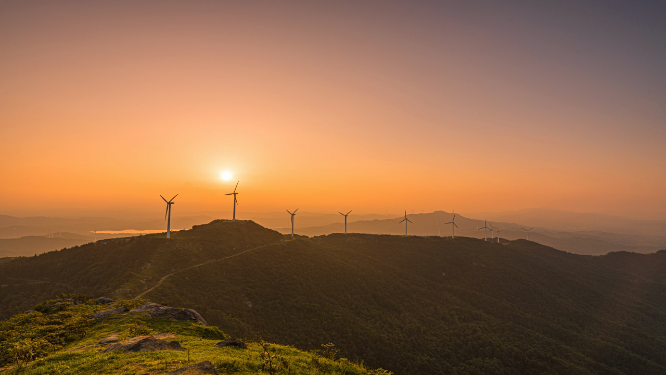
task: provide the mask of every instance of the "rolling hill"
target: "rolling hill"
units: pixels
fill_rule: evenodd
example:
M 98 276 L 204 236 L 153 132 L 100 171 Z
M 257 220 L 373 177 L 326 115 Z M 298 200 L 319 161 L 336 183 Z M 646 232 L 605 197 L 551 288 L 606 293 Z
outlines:
M 525 240 L 489 242 L 473 238 L 412 237 L 360 234 L 289 238 L 251 222 L 216 221 L 176 233 L 170 241 L 158 234 L 110 240 L 0 263 L 0 314 L 5 319 L 63 291 L 126 298 L 140 297 L 173 306 L 195 308 L 208 321 L 232 336 L 253 338 L 257 331 L 267 340 L 308 350 L 318 348 L 322 343 L 334 342 L 343 356 L 402 374 L 632 374 L 665 374 L 666 366 L 666 250 L 651 254 L 613 253 L 601 257 L 570 254 Z
M 652 231 L 648 233 L 639 232 L 623 233 L 605 232 L 597 230 L 581 230 L 590 228 L 575 227 L 568 231 L 546 227 L 538 227 L 527 220 L 525 225 L 503 221 L 493 221 L 492 225 L 502 230 L 500 237 L 511 240 L 526 238 L 523 228 L 532 226 L 536 227 L 530 232 L 530 240 L 561 250 L 578 254 L 593 255 L 602 255 L 610 252 L 625 251 L 643 253 L 651 253 L 659 250 L 666 249 L 666 236 L 655 234 L 660 232 Z M 406 216 L 413 222 L 408 230 L 410 234 L 422 236 L 451 236 L 451 225 L 443 224 L 451 221 L 452 214 L 442 211 L 437 211 L 432 213 L 411 214 Z M 404 224 L 399 224 L 400 218 L 387 219 L 363 220 L 348 222 L 348 231 L 354 233 L 387 234 L 399 235 L 404 234 Z M 484 226 L 484 220 L 474 219 L 457 214 L 455 223 L 460 227 L 456 229 L 456 235 L 477 238 L 484 238 L 484 232 L 476 229 Z M 310 236 L 316 236 L 344 232 L 344 223 L 332 223 L 327 225 L 307 227 L 297 226 L 295 231 L 300 234 Z M 277 228 L 283 234 L 290 233 L 291 227 Z M 554 220 L 554 228 L 560 228 Z M 488 239 L 492 234 L 488 230 Z

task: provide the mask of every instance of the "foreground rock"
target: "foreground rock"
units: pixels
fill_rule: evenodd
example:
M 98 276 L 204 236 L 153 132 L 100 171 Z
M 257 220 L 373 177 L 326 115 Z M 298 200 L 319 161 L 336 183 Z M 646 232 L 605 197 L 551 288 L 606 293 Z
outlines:
M 103 297 L 99 297 L 101 298 L 98 298 L 98 303 L 101 304 L 108 304 L 114 302 L 114 300 L 110 298 Z
M 239 340 L 233 339 L 229 339 L 220 342 L 215 345 L 215 347 L 223 347 L 232 346 L 247 349 L 247 347 L 245 343 Z
M 207 325 L 206 321 L 195 310 L 186 308 L 182 309 L 165 306 L 154 303 L 148 302 L 136 308 L 129 311 L 133 313 L 143 313 L 149 317 L 164 317 L 172 321 L 197 321 L 205 325 Z
M 210 361 L 206 361 L 184 367 L 175 371 L 167 373 L 167 375 L 218 375 L 218 373 Z
M 127 311 L 128 310 L 126 307 L 122 306 L 120 307 L 115 309 L 102 311 L 95 314 L 93 316 L 94 319 L 101 319 L 107 316 L 122 313 Z
M 102 351 L 103 353 L 108 352 L 120 351 L 127 352 L 147 352 L 169 350 L 183 350 L 183 349 L 178 341 L 169 341 L 159 340 L 153 336 L 139 336 L 113 344 Z
M 112 335 L 103 339 L 98 342 L 98 345 L 105 345 L 114 343 L 118 342 L 118 336 L 116 335 Z

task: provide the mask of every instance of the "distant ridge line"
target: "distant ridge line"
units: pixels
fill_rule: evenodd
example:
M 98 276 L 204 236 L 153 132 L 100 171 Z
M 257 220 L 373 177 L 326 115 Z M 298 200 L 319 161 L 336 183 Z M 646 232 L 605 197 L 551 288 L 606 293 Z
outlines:
M 187 268 L 181 270 L 175 271 L 162 277 L 154 286 L 135 297 L 137 299 L 152 291 L 158 287 L 169 277 L 177 273 L 181 272 L 204 265 L 215 262 L 224 260 L 238 256 L 251 251 L 259 249 L 263 247 L 275 245 L 279 243 L 269 244 L 263 245 L 243 251 L 239 253 L 222 258 L 216 259 L 211 259 L 199 264 L 191 266 Z

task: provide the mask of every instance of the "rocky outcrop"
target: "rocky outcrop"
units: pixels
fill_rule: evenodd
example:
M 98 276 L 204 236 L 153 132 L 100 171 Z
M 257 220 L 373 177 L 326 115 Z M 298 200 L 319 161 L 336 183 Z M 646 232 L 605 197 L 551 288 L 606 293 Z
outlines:
M 225 347 L 230 346 L 237 347 L 245 349 L 247 349 L 247 347 L 245 343 L 239 340 L 235 339 L 230 339 L 219 342 L 214 346 L 216 347 Z
M 125 352 L 147 352 L 169 350 L 183 350 L 183 349 L 178 341 L 171 341 L 159 340 L 153 336 L 139 336 L 113 344 L 102 351 L 103 353 L 108 352 L 120 351 Z
M 118 342 L 118 336 L 116 335 L 112 335 L 103 339 L 98 342 L 99 345 L 106 345 Z
M 167 373 L 167 375 L 219 375 L 215 368 L 210 361 L 204 361 L 199 363 L 187 366 L 172 372 Z
M 101 319 L 107 317 L 107 316 L 121 313 L 126 312 L 128 309 L 126 307 L 122 306 L 121 307 L 114 309 L 102 311 L 95 314 L 93 316 L 94 319 Z
M 194 310 L 185 308 L 182 309 L 165 306 L 154 303 L 148 302 L 136 308 L 129 311 L 132 313 L 141 313 L 149 317 L 163 317 L 172 321 L 197 321 L 204 325 L 207 325 L 206 321 L 201 317 L 201 315 Z
M 108 304 L 114 302 L 114 300 L 110 298 L 103 297 L 99 297 L 101 298 L 98 298 L 98 303 L 101 304 Z

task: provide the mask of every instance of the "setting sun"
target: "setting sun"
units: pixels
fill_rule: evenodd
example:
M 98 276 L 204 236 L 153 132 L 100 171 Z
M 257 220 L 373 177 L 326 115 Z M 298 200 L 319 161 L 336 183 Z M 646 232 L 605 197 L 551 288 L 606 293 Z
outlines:
M 221 174 L 221 178 L 226 181 L 229 181 L 232 177 L 232 176 L 231 172 L 226 171 Z

